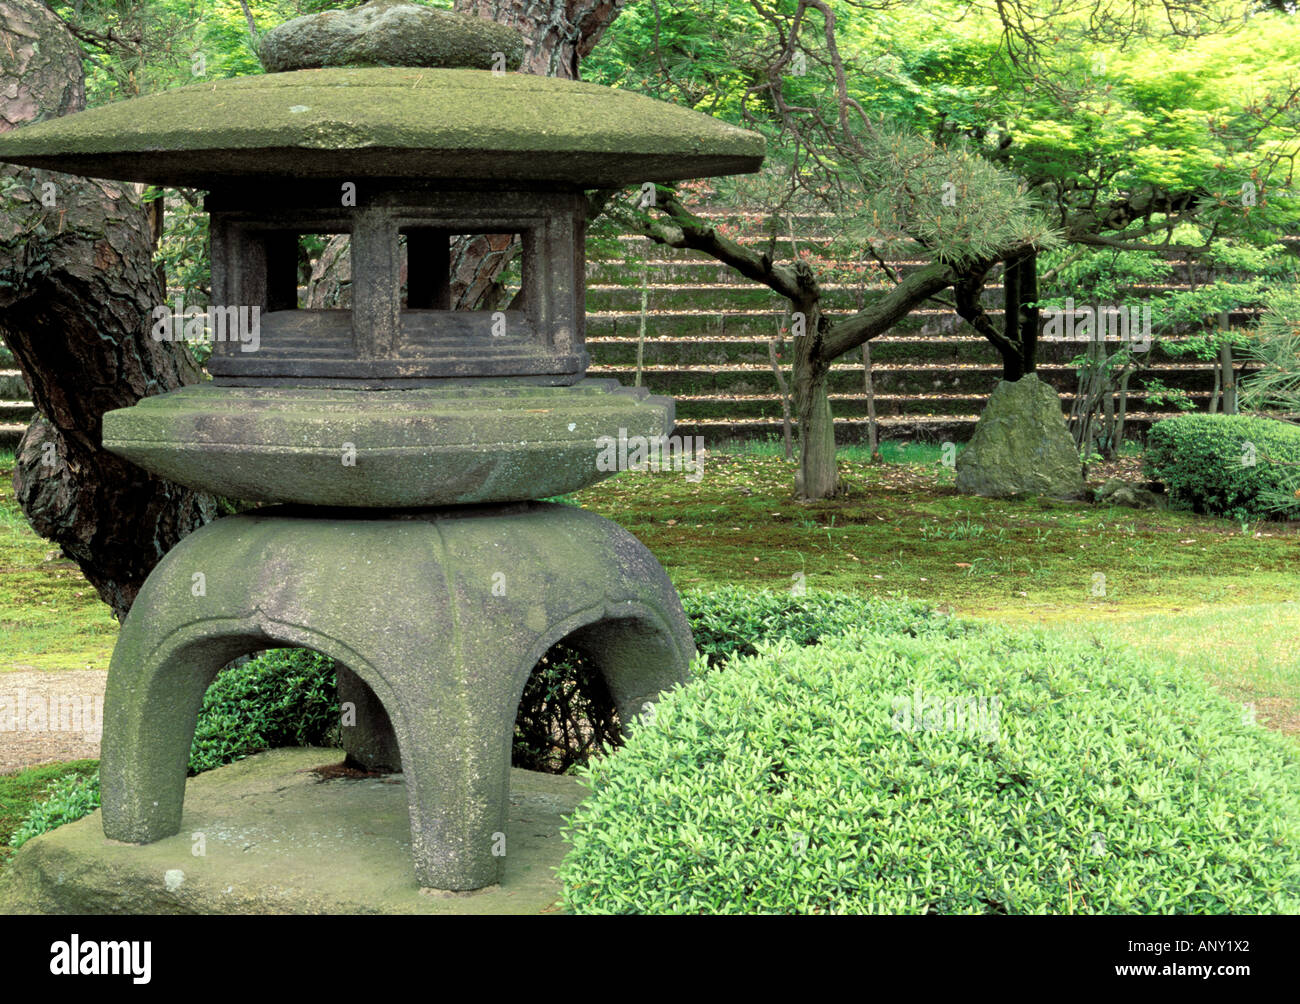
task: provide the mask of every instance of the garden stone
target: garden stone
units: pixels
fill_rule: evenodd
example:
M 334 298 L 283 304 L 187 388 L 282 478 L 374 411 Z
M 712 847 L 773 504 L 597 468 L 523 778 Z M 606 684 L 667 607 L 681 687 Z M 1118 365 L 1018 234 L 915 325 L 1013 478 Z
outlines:
M 1112 478 L 1107 481 L 1094 492 L 1094 501 L 1099 504 L 1119 505 L 1135 508 L 1164 508 L 1165 499 L 1157 493 L 1142 486 L 1117 478 Z
M 553 913 L 562 891 L 554 872 L 568 849 L 561 832 L 564 820 L 588 793 L 577 778 L 512 769 L 506 826 L 509 842 L 500 883 L 473 893 L 424 893 L 410 868 L 409 823 L 404 775 L 345 777 L 333 770 L 343 757 L 340 750 L 308 747 L 269 751 L 196 776 L 189 781 L 182 832 L 142 847 L 105 840 L 99 811 L 28 841 L 0 870 L 0 915 L 206 914 L 453 915 Z M 202 835 L 202 855 L 195 855 L 195 834 Z
M 172 481 L 229 498 L 253 501 L 353 507 L 409 507 L 513 501 L 529 497 L 556 497 L 582 489 L 614 474 L 600 467 L 602 437 L 636 436 L 657 442 L 673 429 L 673 400 L 648 394 L 644 388 L 622 388 L 616 381 L 587 379 L 572 387 L 541 387 L 515 383 L 486 387 L 471 395 L 461 386 L 382 393 L 327 389 L 221 387 L 208 382 L 140 401 L 136 406 L 105 413 L 103 438 L 106 448 Z M 341 463 L 342 443 L 351 443 L 351 463 Z
M 246 502 L 281 504 L 216 520 L 184 538 L 151 572 L 121 628 L 106 685 L 101 770 L 103 832 L 109 839 L 147 845 L 170 840 L 181 830 L 189 752 L 203 695 L 222 666 L 244 653 L 280 646 L 313 649 L 340 665 L 343 741 L 351 762 L 380 769 L 400 762 L 408 798 L 410 853 L 420 887 L 463 892 L 499 883 L 508 851 L 507 792 L 515 718 L 528 677 L 554 643 L 571 643 L 599 666 L 624 726 L 687 676 L 695 647 L 681 603 L 660 563 L 628 532 L 583 509 L 529 501 L 579 490 L 650 452 L 671 451 L 672 401 L 585 376 L 585 237 L 589 190 L 758 170 L 764 137 L 684 107 L 584 82 L 497 71 L 520 66 L 524 43 L 512 29 L 392 0 L 377 0 L 353 11 L 330 11 L 272 30 L 262 51 L 270 74 L 199 83 L 48 120 L 0 136 L 0 160 L 94 177 L 204 188 L 211 243 L 211 303 L 203 316 L 182 304 L 154 307 L 155 339 L 209 338 L 211 382 L 159 395 L 104 416 L 104 446 L 154 474 Z M 500 309 L 453 310 L 451 255 L 458 234 L 517 235 L 520 291 Z M 351 309 L 302 309 L 298 284 L 301 234 L 349 235 Z M 613 443 L 630 445 L 613 464 L 606 453 Z
M 1030 494 L 1069 499 L 1081 498 L 1085 490 L 1079 454 L 1063 417 L 1058 393 L 1032 373 L 1014 382 L 1000 381 L 994 390 L 966 449 L 959 455 L 956 465 L 956 486 L 960 492 L 991 497 L 1007 497 Z
M 264 36 L 258 53 L 268 73 L 336 66 L 402 66 L 518 70 L 525 49 L 523 34 L 503 24 L 451 11 L 433 9 L 399 0 L 374 0 L 351 10 L 332 10 L 300 17 L 275 27 Z

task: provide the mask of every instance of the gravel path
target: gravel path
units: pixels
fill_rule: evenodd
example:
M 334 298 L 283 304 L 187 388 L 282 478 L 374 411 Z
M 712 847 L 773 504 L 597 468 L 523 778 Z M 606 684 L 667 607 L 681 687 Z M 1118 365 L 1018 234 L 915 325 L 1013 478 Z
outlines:
M 10 773 L 41 764 L 99 757 L 102 722 L 102 703 L 107 673 L 101 670 L 75 671 L 21 671 L 0 673 L 0 774 Z

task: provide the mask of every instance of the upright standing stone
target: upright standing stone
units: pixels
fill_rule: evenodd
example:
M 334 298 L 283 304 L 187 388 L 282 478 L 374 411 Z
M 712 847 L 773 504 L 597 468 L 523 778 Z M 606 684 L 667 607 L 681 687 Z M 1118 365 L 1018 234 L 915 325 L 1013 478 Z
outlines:
M 1031 373 L 1014 382 L 1000 381 L 993 392 L 970 441 L 956 462 L 956 486 L 962 493 L 996 497 L 1030 494 L 1069 499 L 1082 498 L 1084 487 L 1080 457 L 1064 419 L 1057 391 Z

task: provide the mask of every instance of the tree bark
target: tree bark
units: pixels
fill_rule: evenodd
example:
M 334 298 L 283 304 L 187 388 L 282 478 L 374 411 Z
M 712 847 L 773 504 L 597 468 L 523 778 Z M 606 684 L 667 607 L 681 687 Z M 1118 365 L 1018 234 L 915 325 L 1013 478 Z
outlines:
M 797 303 L 798 311 L 805 316 L 805 334 L 794 340 L 794 363 L 793 370 L 794 398 L 800 446 L 800 470 L 796 477 L 796 494 L 801 498 L 812 500 L 830 497 L 836 494 L 839 488 L 833 417 L 830 405 L 828 384 L 830 360 L 826 355 L 823 340 L 824 333 L 818 298 Z
M 591 52 L 625 5 L 626 0 L 456 0 L 454 10 L 512 26 L 521 31 L 526 38 L 526 48 L 521 70 L 526 73 L 578 80 L 580 60 Z
M 780 367 L 777 348 L 778 338 L 772 338 L 768 343 L 769 359 L 777 382 L 782 411 L 782 424 L 784 451 L 784 459 L 789 462 L 793 457 L 790 404 L 788 388 Z
M 0 214 L 0 334 L 16 359 L 39 415 L 18 446 L 14 479 L 15 495 L 36 532 L 58 544 L 121 619 L 156 562 L 181 538 L 216 515 L 216 500 L 154 477 L 101 448 L 102 413 L 198 380 L 201 373 L 183 344 L 153 341 L 149 327 L 151 310 L 166 299 L 153 265 L 150 224 L 133 186 L 9 166 L 0 169 L 0 181 L 9 195 Z M 81 50 L 64 26 L 36 0 L 0 0 L 0 78 L 0 131 L 82 109 L 85 100 Z
M 1223 413 L 1227 415 L 1238 415 L 1237 393 L 1234 363 L 1231 344 L 1225 339 L 1219 346 L 1218 361 L 1219 367 L 1223 375 L 1222 389 Z
M 1023 374 L 1036 373 L 1036 355 L 1039 327 L 1037 251 L 1031 251 L 1016 262 L 1017 284 L 1018 295 L 1015 316 L 1018 322 Z
M 879 448 L 879 440 L 877 420 L 875 407 L 870 348 L 870 342 L 863 342 L 864 385 L 868 422 L 868 436 L 870 460 L 874 463 L 882 460 Z

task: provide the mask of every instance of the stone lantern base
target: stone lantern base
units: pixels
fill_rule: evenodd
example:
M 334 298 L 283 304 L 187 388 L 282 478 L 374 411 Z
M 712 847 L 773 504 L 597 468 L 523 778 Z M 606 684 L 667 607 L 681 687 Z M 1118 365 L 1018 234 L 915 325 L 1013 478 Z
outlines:
M 553 644 L 566 639 L 596 659 L 624 724 L 634 720 L 661 691 L 685 680 L 695 647 L 680 601 L 658 562 L 640 542 L 612 522 L 574 507 L 539 503 L 394 513 L 272 508 L 222 519 L 198 530 L 166 555 L 146 582 L 121 630 L 107 682 L 101 773 L 104 834 L 114 840 L 148 844 L 180 832 L 189 750 L 204 692 L 222 666 L 248 651 L 288 646 L 314 649 L 346 667 L 344 699 L 356 695 L 357 726 L 345 743 L 363 759 L 379 760 L 395 741 L 405 779 L 416 877 L 422 888 L 466 891 L 499 882 L 509 850 L 506 810 L 513 723 L 530 670 Z
M 563 822 L 587 794 L 575 777 L 512 769 L 506 830 L 510 839 L 500 884 L 469 892 L 422 891 L 411 868 L 410 831 L 403 775 L 339 771 L 340 750 L 302 747 L 269 751 L 199 775 L 188 782 L 182 832 L 147 845 L 124 844 L 104 838 L 100 811 L 29 841 L 0 870 L 0 915 L 249 914 L 371 915 L 376 914 L 558 914 L 562 889 L 554 874 L 568 849 L 562 835 Z

